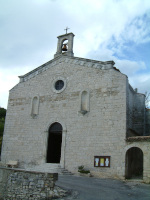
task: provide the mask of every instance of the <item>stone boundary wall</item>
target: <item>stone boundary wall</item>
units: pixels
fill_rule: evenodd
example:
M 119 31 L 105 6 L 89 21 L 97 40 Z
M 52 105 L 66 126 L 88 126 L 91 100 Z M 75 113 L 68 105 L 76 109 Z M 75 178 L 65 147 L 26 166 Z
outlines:
M 9 199 L 16 200 L 29 200 L 27 199 L 34 200 L 38 200 L 51 199 L 51 197 L 54 197 L 57 192 L 55 188 L 55 183 L 58 178 L 58 174 L 56 173 L 47 173 L 37 172 L 27 171 L 19 169 L 15 169 L 3 167 L 0 167 L 0 200 L 4 199 L 7 200 L 11 200 Z

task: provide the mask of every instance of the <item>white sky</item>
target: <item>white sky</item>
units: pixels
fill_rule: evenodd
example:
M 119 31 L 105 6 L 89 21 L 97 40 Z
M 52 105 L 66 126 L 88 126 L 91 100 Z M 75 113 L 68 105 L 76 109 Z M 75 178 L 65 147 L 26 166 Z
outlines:
M 66 0 L 1 0 L 0 3 L 0 107 L 7 108 L 8 95 L 8 91 L 18 83 L 18 76 L 26 73 L 46 62 L 52 59 L 56 52 L 57 44 L 57 36 L 65 33 L 64 29 L 67 25 L 70 28 L 69 31 L 75 33 L 74 42 L 74 55 L 78 57 L 82 57 L 104 61 L 110 60 L 114 60 L 116 64 L 114 65 L 127 75 L 133 88 L 138 88 L 140 92 L 150 91 L 150 13 L 150 0 Z

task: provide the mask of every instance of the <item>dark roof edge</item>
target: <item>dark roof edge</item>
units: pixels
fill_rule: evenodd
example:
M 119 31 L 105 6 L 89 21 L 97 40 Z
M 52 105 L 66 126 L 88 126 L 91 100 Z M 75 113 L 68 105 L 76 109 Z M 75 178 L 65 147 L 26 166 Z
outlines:
M 70 33 L 64 34 L 57 37 L 58 38 L 64 36 L 66 36 L 72 34 L 74 36 L 75 36 L 71 31 Z
M 129 137 L 125 140 L 128 142 L 135 142 L 142 141 L 140 142 L 144 141 L 142 142 L 146 141 L 150 141 L 150 136 L 137 136 L 133 137 Z

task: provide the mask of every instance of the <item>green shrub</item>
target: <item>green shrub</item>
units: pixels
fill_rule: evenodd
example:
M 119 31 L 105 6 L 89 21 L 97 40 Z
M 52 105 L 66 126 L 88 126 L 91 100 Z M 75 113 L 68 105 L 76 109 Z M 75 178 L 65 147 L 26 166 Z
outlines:
M 90 171 L 83 168 L 85 167 L 82 165 L 78 167 L 78 172 L 86 174 L 90 173 Z

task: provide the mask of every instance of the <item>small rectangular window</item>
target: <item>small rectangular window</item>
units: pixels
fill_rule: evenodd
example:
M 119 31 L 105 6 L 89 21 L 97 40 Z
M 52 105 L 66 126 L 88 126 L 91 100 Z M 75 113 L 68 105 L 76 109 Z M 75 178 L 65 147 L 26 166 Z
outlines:
M 94 167 L 110 167 L 110 156 L 94 156 Z

